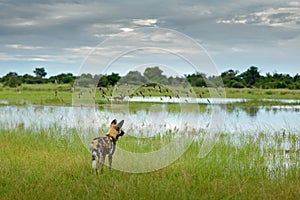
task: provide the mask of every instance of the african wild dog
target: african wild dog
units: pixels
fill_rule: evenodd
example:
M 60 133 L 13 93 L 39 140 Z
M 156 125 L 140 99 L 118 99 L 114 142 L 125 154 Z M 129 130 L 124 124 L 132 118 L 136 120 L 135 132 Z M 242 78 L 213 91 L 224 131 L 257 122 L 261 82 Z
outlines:
M 106 155 L 108 155 L 109 163 L 109 167 L 111 170 L 112 161 L 112 157 L 115 151 L 116 143 L 119 137 L 124 135 L 124 131 L 121 129 L 123 125 L 124 121 L 124 120 L 120 121 L 117 125 L 117 120 L 115 119 L 111 122 L 110 129 L 106 135 L 107 136 L 94 138 L 91 144 L 90 151 L 91 149 L 92 159 L 92 170 L 98 172 L 98 169 L 96 161 L 96 157 L 98 157 L 98 161 L 100 165 L 102 172 L 105 159 Z

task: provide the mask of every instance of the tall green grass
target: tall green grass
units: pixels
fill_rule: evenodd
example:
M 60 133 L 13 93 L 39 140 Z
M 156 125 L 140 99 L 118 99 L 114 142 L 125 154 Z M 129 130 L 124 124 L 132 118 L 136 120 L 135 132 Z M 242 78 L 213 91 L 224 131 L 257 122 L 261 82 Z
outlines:
M 279 147 L 284 138 L 280 133 L 270 136 L 262 133 L 255 137 L 247 136 L 235 137 L 225 134 L 221 135 L 220 139 L 211 152 L 203 159 L 197 158 L 200 142 L 194 142 L 185 154 L 170 166 L 154 172 L 139 174 L 132 174 L 105 168 L 103 173 L 96 175 L 91 173 L 91 156 L 78 137 L 75 129 L 71 129 L 63 136 L 52 128 L 39 130 L 37 133 L 30 129 L 20 127 L 13 130 L 0 129 L 0 199 L 300 199 L 300 186 L 299 153 L 295 151 L 289 155 L 290 165 L 287 169 L 284 165 L 285 154 L 281 149 L 272 147 Z M 130 137 L 125 135 L 118 142 L 128 144 L 135 141 Z M 292 133 L 287 139 L 295 140 L 299 137 Z M 275 141 L 274 145 L 263 145 L 270 140 Z

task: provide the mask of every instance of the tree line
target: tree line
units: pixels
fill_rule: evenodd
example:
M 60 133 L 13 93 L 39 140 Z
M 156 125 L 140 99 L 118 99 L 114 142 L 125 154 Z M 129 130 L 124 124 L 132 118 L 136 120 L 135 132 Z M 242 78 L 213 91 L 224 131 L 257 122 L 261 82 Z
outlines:
M 0 82 L 3 86 L 16 87 L 25 84 L 42 84 L 46 83 L 65 84 L 74 84 L 75 80 L 78 85 L 83 86 L 96 85 L 99 87 L 104 87 L 113 86 L 118 83 L 123 84 L 131 84 L 140 85 L 154 83 L 173 85 L 188 83 L 195 87 L 223 86 L 230 88 L 252 88 L 275 89 L 279 88 L 300 89 L 300 77 L 299 73 L 294 76 L 287 74 L 278 73 L 276 72 L 272 74 L 268 73 L 265 75 L 261 75 L 259 69 L 253 65 L 245 71 L 240 73 L 239 71 L 232 69 L 222 72 L 220 76 L 208 76 L 202 73 L 196 73 L 184 75 L 184 77 L 175 77 L 171 76 L 167 77 L 159 67 L 147 67 L 143 73 L 136 71 L 131 71 L 122 77 L 117 73 L 93 75 L 88 73 L 75 76 L 71 73 L 63 73 L 47 78 L 45 78 L 47 74 L 45 68 L 37 68 L 33 71 L 34 75 L 27 74 L 23 75 L 20 75 L 15 72 L 11 72 L 0 78 Z
M 230 69 L 231 70 L 226 71 L 221 74 L 221 77 L 226 88 L 227 87 L 238 88 L 251 87 L 267 89 L 285 88 L 292 89 L 300 89 L 300 76 L 298 73 L 294 76 L 288 75 L 290 74 L 284 74 L 275 72 L 272 74 L 267 72 L 265 76 L 261 75 L 257 67 L 253 66 L 252 66 L 244 72 L 240 73 L 238 71 Z

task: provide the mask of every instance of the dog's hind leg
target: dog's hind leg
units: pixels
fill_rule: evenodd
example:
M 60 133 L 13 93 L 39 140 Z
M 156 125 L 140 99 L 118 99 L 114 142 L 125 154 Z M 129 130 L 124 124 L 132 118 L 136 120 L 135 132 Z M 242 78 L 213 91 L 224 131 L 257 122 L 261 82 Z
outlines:
M 100 154 L 99 158 L 98 162 L 99 161 L 100 167 L 101 169 L 101 173 L 103 171 L 103 167 L 105 160 L 105 154 Z

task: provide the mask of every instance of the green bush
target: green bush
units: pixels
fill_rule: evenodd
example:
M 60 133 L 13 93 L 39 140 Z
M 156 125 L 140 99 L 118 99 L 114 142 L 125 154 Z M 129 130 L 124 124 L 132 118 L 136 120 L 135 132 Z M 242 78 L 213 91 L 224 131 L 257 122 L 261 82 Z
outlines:
M 271 95 L 275 93 L 272 91 L 266 91 L 265 94 L 267 95 Z
M 231 86 L 234 88 L 244 88 L 245 86 L 240 82 L 234 81 Z
M 19 86 L 23 83 L 22 82 L 19 78 L 18 76 L 13 76 L 11 77 L 10 78 L 10 79 L 4 83 L 4 86 L 15 87 Z

